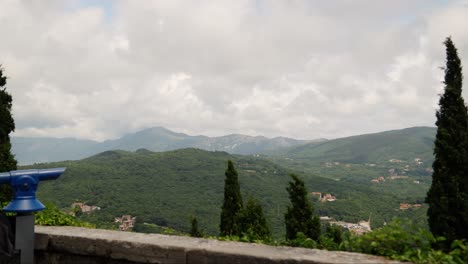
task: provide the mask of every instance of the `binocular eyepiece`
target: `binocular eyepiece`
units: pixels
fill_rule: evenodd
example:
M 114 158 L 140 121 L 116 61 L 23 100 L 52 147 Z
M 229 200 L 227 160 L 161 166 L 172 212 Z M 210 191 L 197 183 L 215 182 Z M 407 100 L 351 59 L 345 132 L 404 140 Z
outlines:
M 54 168 L 50 169 L 19 170 L 15 171 L 0 173 L 0 184 L 9 184 L 12 186 L 14 193 L 13 199 L 3 210 L 7 212 L 28 213 L 44 210 L 45 206 L 41 202 L 37 200 L 35 195 L 40 181 L 49 180 L 54 180 L 64 173 L 66 168 Z

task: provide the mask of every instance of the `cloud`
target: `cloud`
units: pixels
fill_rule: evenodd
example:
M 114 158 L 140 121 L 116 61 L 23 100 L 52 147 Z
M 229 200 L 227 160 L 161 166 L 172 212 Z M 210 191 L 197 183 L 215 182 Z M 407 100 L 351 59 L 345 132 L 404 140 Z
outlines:
M 148 127 L 161 126 L 191 134 L 222 135 L 232 133 L 273 136 L 286 136 L 309 139 L 323 137 L 330 138 L 419 125 L 434 125 L 438 96 L 441 92 L 445 51 L 442 43 L 446 36 L 452 36 L 463 62 L 468 62 L 468 34 L 462 25 L 468 24 L 468 1 L 403 1 L 377 2 L 368 0 L 327 2 L 295 1 L 117 1 L 113 2 L 73 1 L 19 1 L 5 0 L 0 5 L 0 33 L 3 37 L 0 43 L 0 60 L 9 78 L 8 89 L 14 96 L 13 111 L 17 126 L 16 135 L 37 136 L 75 137 L 102 140 L 112 138 Z M 463 95 L 468 99 L 466 88 Z

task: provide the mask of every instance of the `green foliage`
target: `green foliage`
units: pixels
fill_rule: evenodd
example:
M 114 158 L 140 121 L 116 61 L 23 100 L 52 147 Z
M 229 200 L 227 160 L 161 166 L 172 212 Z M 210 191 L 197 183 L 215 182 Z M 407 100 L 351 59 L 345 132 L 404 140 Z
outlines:
M 190 236 L 193 237 L 203 237 L 203 233 L 199 227 L 198 225 L 198 221 L 195 215 L 191 219 L 191 225 Z
M 12 98 L 10 94 L 6 91 L 7 77 L 3 75 L 3 70 L 0 64 L 0 172 L 4 172 L 11 171 L 16 169 L 17 163 L 14 157 L 11 152 L 11 146 L 9 134 L 14 131 L 15 127 L 13 118 L 11 114 L 12 102 Z M 0 202 L 10 201 L 13 193 L 11 188 L 8 184 L 0 185 Z
M 325 237 L 330 238 L 333 243 L 338 244 L 342 243 L 343 241 L 343 231 L 342 227 L 335 225 L 331 225 L 327 223 L 325 229 Z
M 383 227 L 363 235 L 354 237 L 349 241 L 344 242 L 342 248 L 347 250 L 377 255 L 388 256 L 395 256 L 404 255 L 406 252 L 419 250 L 427 251 L 431 250 L 431 246 L 436 240 L 428 231 L 415 227 L 413 224 L 397 219 Z
M 446 237 L 445 247 L 449 246 L 455 239 L 468 239 L 468 127 L 468 110 L 462 97 L 462 66 L 455 47 L 450 37 L 444 43 L 446 47 L 445 90 L 439 101 L 440 108 L 436 114 L 437 131 L 434 150 L 435 159 L 433 165 L 433 179 L 432 184 L 427 194 L 426 200 L 429 205 L 428 214 L 430 228 L 434 235 Z
M 241 228 L 243 235 L 249 237 L 249 240 L 267 240 L 271 237 L 271 233 L 266 219 L 264 215 L 262 207 L 259 200 L 249 197 L 246 204 L 245 208 L 242 210 L 240 220 Z
M 297 232 L 293 239 L 289 239 L 286 245 L 291 246 L 297 247 L 312 248 L 317 248 L 318 246 L 317 240 L 315 240 L 313 239 L 301 232 Z
M 134 226 L 133 231 L 143 233 L 152 233 L 161 234 L 172 235 L 187 236 L 187 234 L 183 232 L 178 231 L 172 228 L 149 223 L 142 223 L 138 221 L 137 220 Z
M 287 183 L 288 173 L 285 169 L 265 160 L 247 156 L 235 156 L 222 152 L 211 152 L 193 149 L 185 149 L 169 152 L 158 152 L 136 153 L 121 151 L 105 152 L 81 161 L 68 161 L 23 167 L 24 169 L 33 168 L 67 167 L 67 171 L 56 181 L 44 181 L 38 189 L 38 198 L 42 201 L 50 201 L 63 208 L 78 200 L 101 207 L 101 210 L 79 217 L 84 220 L 91 222 L 102 228 L 109 228 L 116 217 L 127 213 L 137 217 L 137 222 L 169 227 L 188 233 L 191 227 L 186 215 L 196 215 L 199 223 L 203 223 L 204 232 L 208 235 L 219 235 L 220 208 L 223 202 L 223 180 L 226 167 L 226 160 L 232 160 L 239 171 L 239 178 L 242 194 L 261 198 L 265 216 L 271 225 L 273 233 L 278 237 L 284 235 L 284 223 L 281 213 L 287 202 L 287 195 L 283 187 Z M 331 184 L 333 180 L 323 179 Z M 321 181 L 320 177 L 312 177 Z
M 142 152 L 110 151 L 79 161 L 68 161 L 21 167 L 23 169 L 36 168 L 67 167 L 66 171 L 57 181 L 46 181 L 40 184 L 37 195 L 39 200 L 52 202 L 62 208 L 69 207 L 74 201 L 83 201 L 87 204 L 99 206 L 101 210 L 88 214 L 83 214 L 79 219 L 95 224 L 100 228 L 115 228 L 114 218 L 127 213 L 137 217 L 137 223 L 145 232 L 153 230 L 143 223 L 172 228 L 188 234 L 191 227 L 186 215 L 196 215 L 199 223 L 203 223 L 204 232 L 208 235 L 219 235 L 220 208 L 223 202 L 224 174 L 226 170 L 226 160 L 231 159 L 236 166 L 242 196 L 258 197 L 274 239 L 284 238 L 285 230 L 284 213 L 289 202 L 286 187 L 290 179 L 288 170 L 262 158 L 232 155 L 224 152 L 211 152 L 194 149 L 183 149 L 169 152 Z M 413 203 L 424 200 L 429 184 L 430 177 L 419 176 L 377 184 L 371 184 L 370 179 L 379 175 L 383 169 L 376 166 L 354 165 L 350 168 L 341 165 L 329 168 L 324 168 L 318 174 L 301 174 L 308 190 L 330 193 L 338 197 L 335 202 L 317 203 L 315 197 L 308 195 L 308 199 L 313 202 L 316 214 L 350 222 L 356 222 L 367 219 L 372 212 L 372 229 L 381 226 L 385 221 L 389 222 L 394 216 L 411 218 L 424 226 L 426 217 L 426 207 L 404 211 L 396 210 L 401 202 Z M 343 176 L 339 181 L 323 177 L 331 173 Z M 422 184 L 414 184 L 412 180 L 420 180 Z M 164 232 L 155 227 L 154 232 Z M 366 173 L 375 173 L 367 178 Z
M 318 240 L 320 233 L 320 221 L 318 216 L 314 216 L 313 208 L 308 198 L 308 194 L 303 181 L 297 176 L 291 173 L 292 180 L 287 188 L 287 193 L 288 191 L 290 201 L 292 206 L 288 206 L 285 214 L 286 234 L 286 239 L 292 240 L 296 238 L 297 234 L 301 232 L 308 237 L 314 240 Z
M 338 244 L 333 241 L 331 234 L 327 231 L 316 241 L 299 232 L 295 239 L 280 243 L 284 245 L 309 248 L 317 248 L 329 250 L 337 250 L 354 252 L 384 256 L 393 259 L 403 261 L 409 261 L 415 263 L 450 263 L 459 264 L 468 262 L 468 243 L 461 240 L 455 240 L 451 245 L 450 249 L 447 253 L 433 248 L 433 245 L 446 239 L 442 237 L 435 238 L 429 231 L 417 227 L 408 220 L 399 219 L 395 219 L 386 226 L 360 236 L 353 235 L 349 232 L 342 232 L 342 242 Z
M 433 248 L 434 245 L 446 239 L 443 237 L 435 237 L 427 230 L 418 228 L 408 221 L 400 219 L 396 219 L 386 226 L 360 236 L 351 236 L 345 239 L 340 245 L 340 249 L 355 252 L 384 256 L 403 261 L 410 261 L 416 263 L 467 263 L 468 259 L 468 244 L 459 240 L 455 240 L 452 244 L 451 249 L 446 253 Z
M 243 205 L 238 179 L 238 175 L 233 163 L 231 160 L 228 160 L 228 167 L 225 173 L 224 198 L 220 220 L 220 232 L 221 236 L 237 235 L 241 234 L 241 230 L 240 223 L 241 212 Z
M 75 206 L 73 209 L 73 214 L 77 217 L 79 217 L 83 215 L 83 213 L 80 207 L 79 206 Z
M 50 203 L 46 203 L 46 209 L 35 214 L 35 224 L 39 225 L 54 226 L 77 226 L 84 227 L 95 228 L 95 225 L 85 222 L 80 221 L 71 215 L 63 212 L 54 205 Z

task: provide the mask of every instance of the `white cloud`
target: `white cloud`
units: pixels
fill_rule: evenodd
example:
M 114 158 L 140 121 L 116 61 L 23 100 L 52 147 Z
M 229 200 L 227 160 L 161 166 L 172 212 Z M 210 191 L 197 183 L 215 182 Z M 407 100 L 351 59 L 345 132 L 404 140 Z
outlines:
M 9 78 L 8 90 L 14 95 L 14 115 L 17 125 L 16 135 L 74 137 L 102 140 L 152 126 L 162 126 L 192 134 L 220 135 L 234 133 L 262 134 L 268 136 L 288 136 L 301 138 L 334 137 L 420 125 L 434 125 L 438 96 L 443 87 L 440 81 L 443 75 L 439 67 L 444 65 L 444 37 L 452 36 L 463 62 L 468 63 L 468 34 L 464 27 L 468 22 L 468 1 L 399 1 L 379 2 L 367 0 L 326 2 L 296 1 L 125 1 L 86 3 L 79 1 L 21 1 L 5 0 L 0 3 L 0 34 L 4 37 L 0 43 L 0 60 Z M 468 100 L 467 87 L 463 93 Z

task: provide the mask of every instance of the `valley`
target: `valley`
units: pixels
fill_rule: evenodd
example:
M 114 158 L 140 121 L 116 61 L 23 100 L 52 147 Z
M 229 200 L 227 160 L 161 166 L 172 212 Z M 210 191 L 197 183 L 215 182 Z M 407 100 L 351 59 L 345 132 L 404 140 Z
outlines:
M 325 154 L 320 155 L 301 146 L 298 153 L 293 147 L 280 154 L 270 155 L 238 155 L 220 151 L 208 151 L 191 148 L 162 152 L 155 152 L 145 149 L 133 151 L 111 150 L 81 160 L 34 164 L 25 168 L 68 167 L 65 173 L 59 180 L 42 184 L 37 196 L 42 200 L 54 203 L 66 210 L 72 210 L 71 203 L 80 202 L 101 208 L 90 213 L 80 214 L 79 218 L 94 223 L 99 227 L 118 229 L 115 218 L 129 215 L 136 218 L 133 230 L 144 232 L 165 232 L 170 229 L 179 232 L 189 232 L 191 216 L 197 216 L 201 227 L 209 235 L 217 235 L 223 194 L 224 174 L 227 160 L 232 160 L 237 168 L 244 202 L 250 195 L 260 200 L 275 237 L 280 238 L 284 235 L 284 213 L 289 202 L 285 189 L 291 172 L 303 178 L 317 213 L 321 216 L 340 221 L 355 223 L 371 218 L 370 225 L 373 229 L 383 225 L 396 217 L 410 218 L 421 226 L 426 226 L 426 205 L 401 209 L 401 204 L 422 204 L 431 180 L 429 168 L 432 161 L 426 157 L 431 155 L 416 149 L 411 153 L 394 151 L 398 146 L 379 143 L 364 157 L 353 146 L 366 144 L 362 138 L 355 144 L 340 142 L 350 150 L 345 158 L 339 148 L 326 146 L 327 142 L 337 146 L 334 140 L 309 144 L 314 150 L 328 149 Z M 313 192 L 331 198 L 321 202 Z M 399 131 L 401 141 L 407 137 L 408 131 Z M 378 149 L 382 147 L 388 148 L 386 152 Z M 384 157 L 373 153 L 385 153 Z M 430 151 L 429 145 L 422 150 Z

